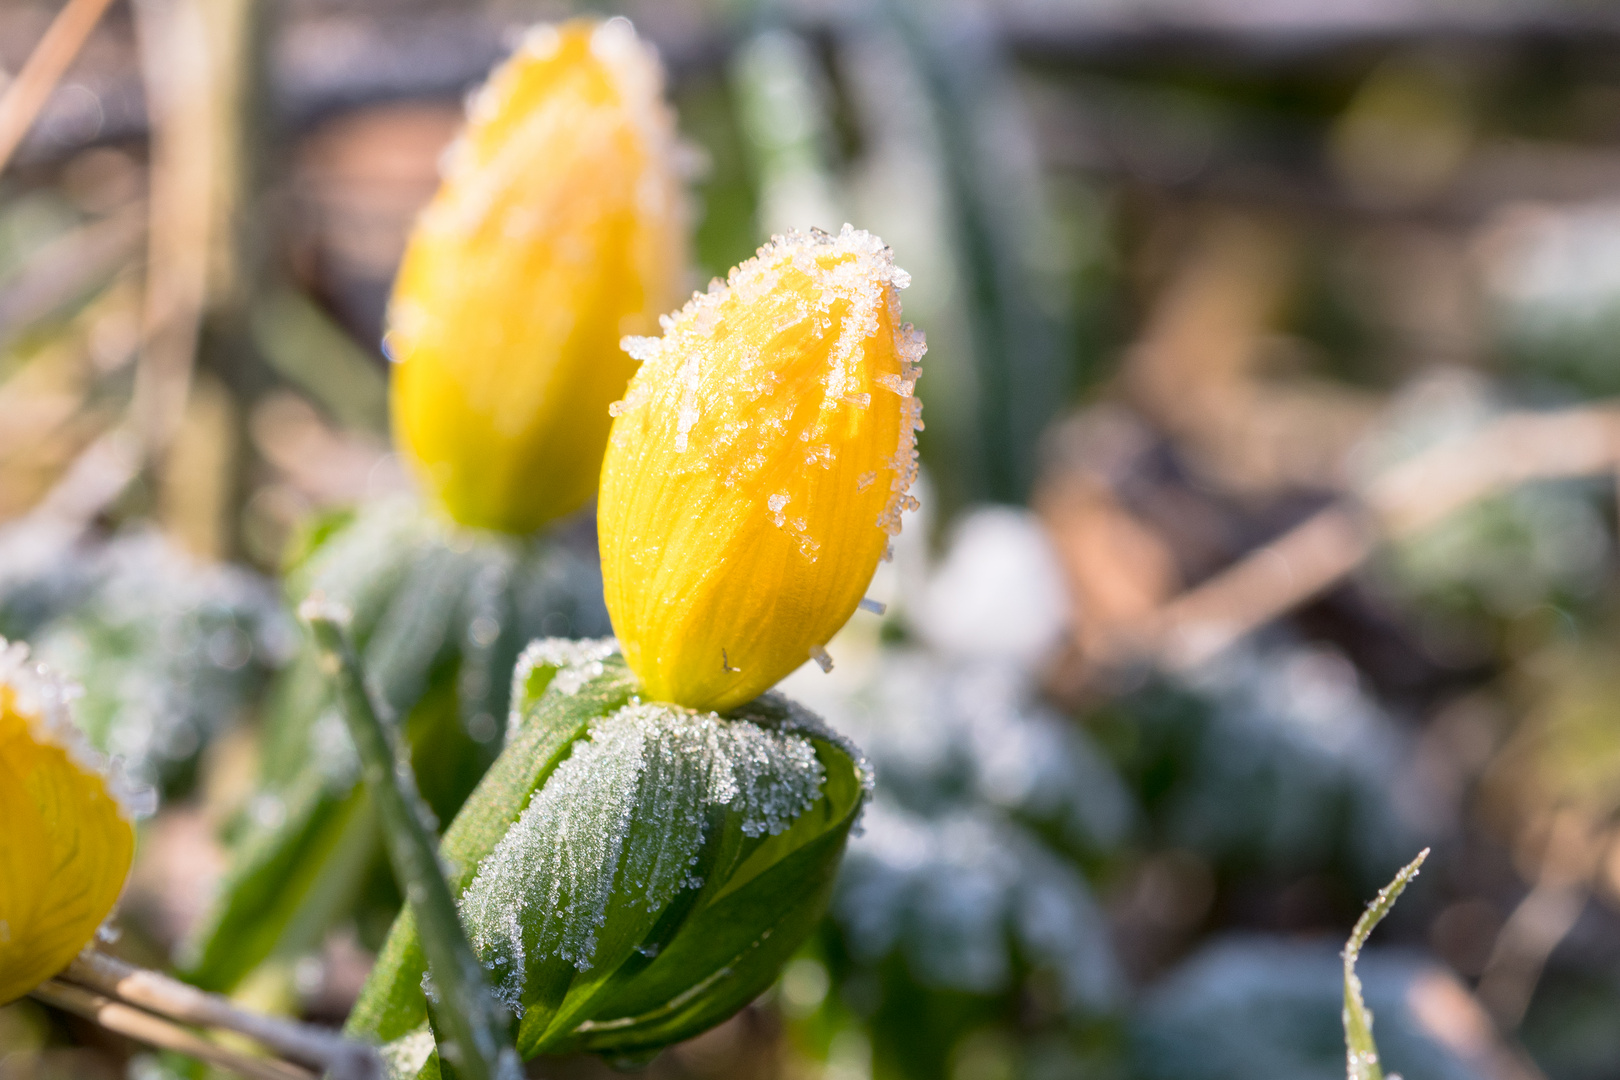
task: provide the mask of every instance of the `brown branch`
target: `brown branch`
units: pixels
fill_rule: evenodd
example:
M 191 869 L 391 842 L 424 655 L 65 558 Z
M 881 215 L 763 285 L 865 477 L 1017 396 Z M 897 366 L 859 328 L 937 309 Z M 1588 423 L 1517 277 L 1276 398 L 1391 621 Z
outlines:
M 67 0 L 31 54 L 18 75 L 0 98 L 0 169 L 4 168 L 28 131 L 50 94 L 81 49 L 112 0 Z
M 373 1048 L 344 1038 L 336 1033 L 287 1020 L 242 1010 L 220 995 L 208 993 L 157 972 L 139 968 L 88 948 L 58 978 L 181 1023 L 223 1029 L 251 1038 L 284 1057 L 331 1073 L 338 1080 L 366 1080 L 381 1075 L 381 1065 Z
M 108 1030 L 154 1047 L 184 1054 L 254 1080 L 314 1080 L 314 1073 L 284 1062 L 247 1057 L 210 1042 L 176 1024 L 89 990 L 56 980 L 50 980 L 33 990 L 30 996 L 46 1004 L 88 1019 Z
M 180 425 L 189 393 L 198 342 L 208 301 L 210 260 L 216 240 L 220 143 L 214 108 L 217 56 L 199 0 L 136 0 L 134 7 L 148 109 L 152 126 L 147 264 L 141 340 L 130 410 L 131 420 L 148 457 L 160 457 Z
M 1203 583 L 1180 594 L 1147 618 L 1113 633 L 1113 642 L 1098 659 L 1105 662 L 1150 657 L 1171 670 L 1186 670 L 1201 665 L 1252 632 L 1324 592 L 1359 567 L 1382 541 L 1410 537 L 1474 501 L 1532 480 L 1601 475 L 1620 468 L 1620 405 L 1608 404 L 1550 412 L 1527 412 L 1503 416 L 1468 436 L 1424 451 L 1377 477 L 1359 493 L 1321 511 Z
M 109 279 L 137 253 L 146 228 L 146 210 L 138 202 L 68 232 L 31 256 L 26 271 L 0 291 L 0 348 L 9 344 L 31 325 L 55 313 Z
M 1610 836 L 1583 811 L 1568 807 L 1553 817 L 1533 886 L 1501 927 L 1476 992 L 1502 1031 L 1513 1031 L 1521 1024 L 1550 955 L 1574 927 L 1591 894 L 1591 883 L 1601 853 Z

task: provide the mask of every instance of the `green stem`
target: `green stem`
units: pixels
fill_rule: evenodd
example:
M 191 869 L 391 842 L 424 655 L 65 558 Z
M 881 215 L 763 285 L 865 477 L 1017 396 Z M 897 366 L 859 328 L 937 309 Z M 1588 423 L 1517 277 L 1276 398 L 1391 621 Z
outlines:
M 451 1045 L 440 1045 L 440 1053 L 465 1080 L 496 1080 L 521 1074 L 503 1010 L 490 992 L 483 969 L 465 935 L 456 906 L 440 866 L 430 813 L 416 789 L 414 775 L 399 743 L 397 730 L 378 715 L 347 631 L 350 618 L 348 610 L 317 596 L 304 601 L 299 613 L 311 628 L 326 670 L 336 680 L 340 707 L 361 762 L 363 775 L 379 814 L 390 860 L 420 930 L 422 947 L 443 1006 L 440 1011 Z

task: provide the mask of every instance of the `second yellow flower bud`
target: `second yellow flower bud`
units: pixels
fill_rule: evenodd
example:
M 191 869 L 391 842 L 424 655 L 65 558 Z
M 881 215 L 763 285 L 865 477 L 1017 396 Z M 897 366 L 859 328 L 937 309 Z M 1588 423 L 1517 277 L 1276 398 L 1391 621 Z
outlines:
M 468 129 L 448 153 L 445 182 L 416 227 L 398 277 L 389 313 L 395 435 L 428 491 L 462 524 L 524 534 L 583 505 L 594 491 L 609 424 L 606 406 L 621 394 L 634 366 L 617 348 L 622 334 L 647 332 L 678 295 L 684 267 L 682 196 L 675 170 L 674 121 L 662 98 L 662 74 L 656 58 L 624 19 L 537 28 L 471 101 Z

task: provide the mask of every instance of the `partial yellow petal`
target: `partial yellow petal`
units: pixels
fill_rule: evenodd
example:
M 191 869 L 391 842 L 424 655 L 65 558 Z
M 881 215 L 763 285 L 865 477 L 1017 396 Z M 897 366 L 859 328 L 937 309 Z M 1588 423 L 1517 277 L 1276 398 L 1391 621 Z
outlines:
M 16 999 L 64 968 L 91 939 L 112 908 L 128 875 L 133 855 L 134 833 L 129 809 L 116 797 L 112 783 L 69 726 L 61 684 L 26 666 L 26 648 L 0 641 L 0 1004 Z
M 603 467 L 598 516 L 607 606 L 626 658 L 652 697 L 700 709 L 726 710 L 754 698 L 817 651 L 853 614 L 911 499 L 921 407 L 913 392 L 923 335 L 901 322 L 898 290 L 910 281 L 877 238 L 847 226 L 837 238 L 819 232 L 778 238 L 666 323 L 665 337 L 627 340 L 626 348 L 645 361 L 620 405 Z
M 609 423 L 606 406 L 621 395 L 635 365 L 617 348 L 621 335 L 651 332 L 657 315 L 677 302 L 685 268 L 683 197 L 676 171 L 674 118 L 662 99 L 662 73 L 655 55 L 624 19 L 538 27 L 472 100 L 468 128 L 448 155 L 445 182 L 415 228 L 392 295 L 387 343 L 393 360 L 392 405 L 395 435 L 424 485 L 456 521 L 523 534 L 583 505 L 595 491 Z

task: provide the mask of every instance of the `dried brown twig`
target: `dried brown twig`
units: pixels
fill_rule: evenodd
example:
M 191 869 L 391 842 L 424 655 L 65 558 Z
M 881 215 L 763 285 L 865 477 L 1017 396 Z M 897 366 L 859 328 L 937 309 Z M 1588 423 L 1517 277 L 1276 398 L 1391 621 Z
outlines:
M 112 0 L 68 0 L 52 22 L 16 78 L 0 98 L 0 169 L 4 168 L 28 131 L 53 90 L 84 44 Z
M 1273 541 L 1253 551 L 1207 581 L 1181 593 L 1147 617 L 1113 629 L 1093 660 L 1104 665 L 1151 659 L 1168 670 L 1184 671 L 1199 666 L 1257 629 L 1322 593 L 1362 564 L 1382 541 L 1410 537 L 1476 500 L 1532 480 L 1606 474 L 1620 468 L 1620 405 L 1608 404 L 1545 412 L 1507 414 L 1464 438 L 1424 451 L 1381 474 L 1355 494 L 1321 511 Z
M 313 1080 L 315 1074 L 288 1063 L 248 1057 L 208 1041 L 179 1025 L 101 994 L 58 980 L 51 980 L 31 991 L 31 996 L 44 1003 L 93 1021 L 107 1030 L 158 1048 L 178 1052 L 231 1071 L 250 1080 Z
M 223 997 L 199 990 L 157 972 L 138 968 L 92 949 L 85 949 L 63 973 L 32 991 L 32 996 L 46 1004 L 89 1019 L 108 1030 L 155 1047 L 181 1053 L 255 1080 L 312 1080 L 318 1073 L 339 1080 L 378 1080 L 384 1071 L 375 1048 L 346 1039 L 336 1032 L 242 1010 Z M 249 1056 L 201 1036 L 191 1028 L 215 1029 L 251 1039 L 280 1057 L 274 1058 Z
M 142 969 L 94 950 L 84 950 L 58 979 L 171 1020 L 195 1026 L 218 1028 L 248 1037 L 286 1058 L 352 1080 L 380 1075 L 376 1054 L 371 1048 L 344 1038 L 337 1033 L 280 1018 L 245 1011 L 219 995 L 208 993 L 155 971 Z
M 1521 1024 L 1550 955 L 1574 926 L 1590 896 L 1593 877 L 1601 855 L 1612 836 L 1581 809 L 1569 807 L 1558 812 L 1552 819 L 1533 885 L 1501 927 L 1476 992 L 1503 1031 L 1513 1031 Z

